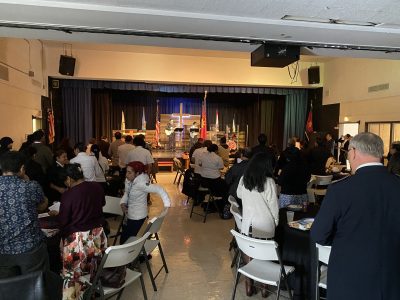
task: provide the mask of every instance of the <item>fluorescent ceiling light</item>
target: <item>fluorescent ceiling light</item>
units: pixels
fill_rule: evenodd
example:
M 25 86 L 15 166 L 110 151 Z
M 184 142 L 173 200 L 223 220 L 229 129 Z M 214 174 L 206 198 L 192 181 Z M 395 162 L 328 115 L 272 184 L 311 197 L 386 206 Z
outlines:
M 345 25 L 360 26 L 366 26 L 370 27 L 379 25 L 377 23 L 371 22 L 354 21 L 335 19 L 325 19 L 300 16 L 286 15 L 281 18 L 283 20 L 295 21 L 302 22 L 312 22 L 317 23 L 336 24 Z

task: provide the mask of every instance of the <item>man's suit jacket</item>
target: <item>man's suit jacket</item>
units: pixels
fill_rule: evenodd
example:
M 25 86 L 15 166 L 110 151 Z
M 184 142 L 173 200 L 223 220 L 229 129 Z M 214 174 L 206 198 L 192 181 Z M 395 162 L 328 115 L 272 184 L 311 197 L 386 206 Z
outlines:
M 332 249 L 328 267 L 328 300 L 357 299 L 386 299 L 400 299 L 400 178 L 394 175 L 389 174 L 384 166 L 366 166 L 357 170 L 355 175 L 336 183 L 331 184 L 323 201 L 322 206 L 315 220 L 311 230 L 311 237 L 318 243 L 324 245 L 332 245 Z

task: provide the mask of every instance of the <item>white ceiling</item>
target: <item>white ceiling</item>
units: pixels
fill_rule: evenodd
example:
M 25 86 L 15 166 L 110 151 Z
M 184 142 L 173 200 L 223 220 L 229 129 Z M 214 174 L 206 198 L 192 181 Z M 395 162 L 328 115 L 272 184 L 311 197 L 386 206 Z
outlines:
M 159 46 L 249 52 L 255 49 L 261 41 L 302 44 L 310 46 L 303 51 L 310 55 L 374 57 L 381 58 L 400 58 L 400 1 L 390 0 L 222 0 L 199 0 L 195 1 L 181 0 L 76 0 L 62 1 L 44 0 L 40 1 L 26 0 L 4 1 L 0 0 L 0 36 L 9 36 L 50 40 Z M 308 22 L 281 20 L 285 15 L 308 19 Z M 336 50 L 337 47 L 356 49 L 357 45 L 364 49 L 387 50 L 381 51 Z M 376 26 L 358 26 L 350 24 L 372 22 Z M 52 29 L 53 30 L 41 30 L 37 27 Z M 164 38 L 171 35 L 177 38 Z M 332 24 L 341 22 L 346 24 Z

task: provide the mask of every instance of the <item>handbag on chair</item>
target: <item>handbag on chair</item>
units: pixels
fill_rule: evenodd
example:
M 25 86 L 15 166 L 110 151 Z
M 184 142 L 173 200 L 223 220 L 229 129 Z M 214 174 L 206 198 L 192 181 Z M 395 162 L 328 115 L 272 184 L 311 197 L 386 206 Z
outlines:
M 100 279 L 102 286 L 106 287 L 115 288 L 119 288 L 125 283 L 126 271 L 126 266 L 121 266 L 117 267 L 109 268 L 104 268 L 100 277 Z

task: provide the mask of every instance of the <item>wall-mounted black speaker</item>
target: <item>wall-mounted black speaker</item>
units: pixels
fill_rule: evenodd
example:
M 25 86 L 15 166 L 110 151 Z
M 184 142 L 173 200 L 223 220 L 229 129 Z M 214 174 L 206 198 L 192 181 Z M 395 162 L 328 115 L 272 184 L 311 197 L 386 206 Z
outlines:
M 319 84 L 320 82 L 320 71 L 319 66 L 313 66 L 308 69 L 308 83 L 311 84 Z
M 73 76 L 74 74 L 75 64 L 76 60 L 75 58 L 71 56 L 62 55 L 60 56 L 59 67 L 59 73 L 63 75 Z

